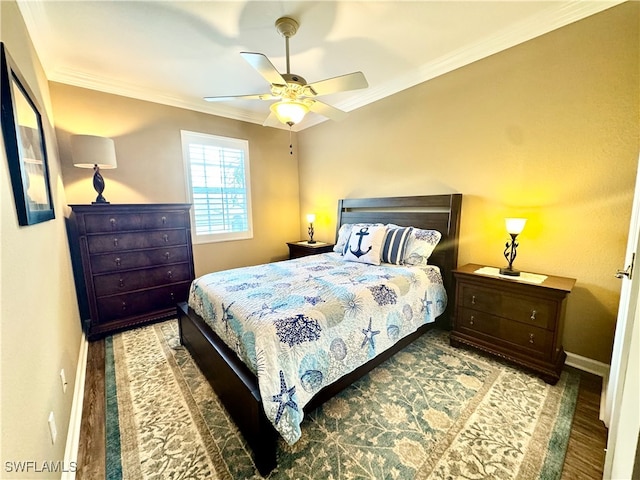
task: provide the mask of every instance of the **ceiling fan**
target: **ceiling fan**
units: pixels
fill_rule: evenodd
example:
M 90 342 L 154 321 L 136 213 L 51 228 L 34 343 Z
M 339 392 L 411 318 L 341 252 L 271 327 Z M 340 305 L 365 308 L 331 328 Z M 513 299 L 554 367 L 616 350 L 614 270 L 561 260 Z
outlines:
M 288 17 L 281 17 L 275 23 L 276 30 L 285 38 L 286 56 L 286 73 L 281 74 L 264 54 L 249 52 L 241 52 L 242 57 L 266 79 L 271 85 L 270 92 L 258 94 L 231 96 L 221 96 L 205 97 L 204 99 L 211 102 L 244 99 L 279 100 L 270 106 L 271 112 L 263 125 L 276 125 L 278 121 L 291 126 L 300 122 L 309 111 L 316 113 L 333 120 L 339 120 L 345 117 L 348 113 L 315 99 L 319 96 L 346 91 L 367 88 L 368 82 L 362 72 L 356 72 L 308 84 L 304 78 L 290 72 L 289 43 L 289 38 L 295 35 L 299 26 L 297 21 Z

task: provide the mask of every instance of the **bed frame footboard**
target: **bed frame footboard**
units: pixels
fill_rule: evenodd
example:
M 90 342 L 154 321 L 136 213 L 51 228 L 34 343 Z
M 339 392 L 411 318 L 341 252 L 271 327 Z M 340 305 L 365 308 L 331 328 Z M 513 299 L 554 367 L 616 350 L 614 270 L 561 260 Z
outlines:
M 255 464 L 261 475 L 267 476 L 277 464 L 276 454 L 278 434 L 264 413 L 256 377 L 241 361 L 186 303 L 179 303 L 177 309 L 181 344 L 188 349 L 196 363 L 207 379 L 253 451 Z

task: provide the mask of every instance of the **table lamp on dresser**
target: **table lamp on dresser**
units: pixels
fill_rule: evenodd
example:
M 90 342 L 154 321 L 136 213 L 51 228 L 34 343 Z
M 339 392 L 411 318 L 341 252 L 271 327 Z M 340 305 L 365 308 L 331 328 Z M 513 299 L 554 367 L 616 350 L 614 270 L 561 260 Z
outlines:
M 113 169 L 117 168 L 114 142 L 111 138 L 89 135 L 71 135 L 71 152 L 74 166 L 81 168 L 94 168 L 93 185 L 98 194 L 93 204 L 107 204 L 109 203 L 102 194 L 105 187 L 104 179 L 100 173 L 100 169 Z

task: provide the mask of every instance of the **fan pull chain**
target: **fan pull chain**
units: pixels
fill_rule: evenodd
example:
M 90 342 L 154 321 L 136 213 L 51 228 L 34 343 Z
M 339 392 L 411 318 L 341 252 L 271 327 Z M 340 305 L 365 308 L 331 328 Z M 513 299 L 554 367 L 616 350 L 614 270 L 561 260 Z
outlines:
M 289 127 L 290 139 L 290 155 L 293 155 L 292 135 L 292 123 L 290 122 L 288 122 Z

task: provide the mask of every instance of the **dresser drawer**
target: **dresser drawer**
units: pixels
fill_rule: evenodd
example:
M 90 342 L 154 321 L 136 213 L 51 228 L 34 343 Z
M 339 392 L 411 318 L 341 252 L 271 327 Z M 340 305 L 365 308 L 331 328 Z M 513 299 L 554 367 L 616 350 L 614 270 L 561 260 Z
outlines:
M 175 307 L 177 302 L 186 301 L 191 283 L 191 281 L 182 283 L 119 295 L 103 297 L 97 299 L 97 307 L 99 314 L 99 323 L 107 322 L 164 309 Z
M 460 287 L 461 295 L 458 301 L 464 307 L 484 312 L 491 312 L 492 314 L 543 328 L 552 329 L 556 313 L 557 305 L 554 301 L 527 296 L 506 293 L 463 283 Z
M 504 318 L 462 307 L 458 318 L 456 328 L 460 331 L 476 337 L 489 336 L 492 340 L 498 340 L 508 344 L 526 348 L 530 354 L 536 352 L 543 356 L 550 354 L 553 343 L 553 333 L 545 329 L 517 322 Z
M 95 295 L 99 297 L 141 289 L 169 284 L 183 281 L 190 280 L 190 269 L 187 263 L 153 267 L 142 270 L 137 270 L 99 275 L 94 277 L 94 283 Z
M 113 253 L 92 255 L 90 259 L 91 267 L 94 274 L 104 273 L 165 264 L 186 262 L 189 261 L 189 251 L 187 247 L 180 246 L 176 247 L 159 248 L 140 251 Z
M 162 229 L 171 228 L 183 228 L 187 226 L 188 220 L 184 212 L 176 211 L 158 211 L 156 212 L 134 213 L 120 213 L 116 212 L 103 214 L 85 214 L 84 219 L 86 233 L 116 232 L 121 231 Z
M 87 236 L 88 249 L 91 254 L 151 248 L 166 246 L 185 245 L 187 242 L 187 231 L 183 229 L 178 230 L 163 230 L 135 233 L 121 233 L 94 235 Z

